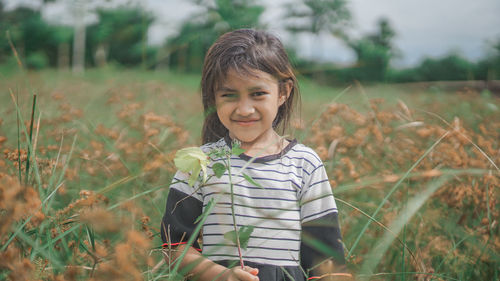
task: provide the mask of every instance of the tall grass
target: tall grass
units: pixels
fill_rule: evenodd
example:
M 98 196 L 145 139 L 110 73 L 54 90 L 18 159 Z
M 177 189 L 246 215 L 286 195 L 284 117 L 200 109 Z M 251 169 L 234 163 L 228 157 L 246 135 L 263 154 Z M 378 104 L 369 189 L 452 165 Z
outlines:
M 0 280 L 175 280 L 177 268 L 169 268 L 163 261 L 159 228 L 169 184 L 174 172 L 173 157 L 177 149 L 190 145 L 197 145 L 202 117 L 197 88 L 197 78 L 173 73 L 119 72 L 108 69 L 90 71 L 83 77 L 77 78 L 50 70 L 41 72 L 10 74 L 9 78 L 0 80 L 0 89 L 5 93 L 0 98 L 0 145 L 5 157 L 0 160 Z M 295 122 L 295 134 L 301 141 L 314 148 L 325 162 L 340 211 L 341 225 L 349 268 L 359 279 L 374 280 L 497 280 L 500 272 L 500 239 L 498 226 L 500 174 L 500 101 L 497 97 L 466 90 L 458 93 L 426 92 L 381 86 L 362 88 L 360 84 L 344 89 L 321 88 L 305 80 L 302 88 L 304 113 Z M 37 92 L 36 112 L 33 106 L 33 88 Z

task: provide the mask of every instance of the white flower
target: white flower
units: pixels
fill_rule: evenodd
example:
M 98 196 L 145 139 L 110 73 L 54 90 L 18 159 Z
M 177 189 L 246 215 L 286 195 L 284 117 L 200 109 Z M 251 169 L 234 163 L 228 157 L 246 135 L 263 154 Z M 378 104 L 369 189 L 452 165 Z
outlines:
M 174 160 L 175 166 L 182 172 L 190 173 L 190 177 L 188 181 L 188 185 L 193 186 L 197 179 L 201 171 L 203 171 L 203 182 L 205 182 L 207 178 L 207 166 L 210 162 L 209 157 L 198 147 L 187 147 L 177 151 Z

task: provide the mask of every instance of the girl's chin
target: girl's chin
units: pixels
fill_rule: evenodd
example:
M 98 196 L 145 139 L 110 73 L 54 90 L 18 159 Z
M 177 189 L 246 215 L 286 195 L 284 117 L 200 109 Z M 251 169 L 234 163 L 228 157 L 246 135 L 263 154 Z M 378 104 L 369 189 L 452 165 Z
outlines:
M 240 143 L 245 144 L 250 143 L 254 143 L 256 139 L 256 138 L 249 137 L 243 136 L 233 135 L 231 138 L 239 141 Z
M 230 133 L 230 135 L 231 139 L 235 139 L 239 141 L 242 145 L 242 146 L 249 145 L 254 145 L 258 144 L 264 146 L 266 146 L 265 142 L 270 142 L 269 146 L 273 141 L 273 136 L 270 136 L 262 134 L 257 137 L 256 138 L 254 134 L 250 135 L 246 134 L 239 132 L 241 133 L 234 133 L 236 134 Z

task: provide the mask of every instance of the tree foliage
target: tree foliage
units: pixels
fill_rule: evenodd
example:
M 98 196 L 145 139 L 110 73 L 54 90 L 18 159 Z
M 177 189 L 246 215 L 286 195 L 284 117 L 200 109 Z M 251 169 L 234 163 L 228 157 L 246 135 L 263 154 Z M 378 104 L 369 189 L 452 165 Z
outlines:
M 314 34 L 318 34 L 323 31 L 326 31 L 333 34 L 343 33 L 343 29 L 351 18 L 351 14 L 346 5 L 348 1 L 342 0 L 301 0 L 301 5 L 296 5 L 299 3 L 291 3 L 286 7 L 287 11 L 285 17 L 291 21 L 286 27 L 290 32 L 306 32 Z
M 264 7 L 256 4 L 255 1 L 235 0 L 217 0 L 213 1 L 203 0 L 197 0 L 193 2 L 201 7 L 203 11 L 193 15 L 181 26 L 180 31 L 177 35 L 169 39 L 166 43 L 166 51 L 169 56 L 169 65 L 174 68 L 186 71 L 199 71 L 202 65 L 204 54 L 212 43 L 222 34 L 231 30 L 242 28 L 255 28 L 259 27 L 259 19 L 264 10 Z
M 493 80 L 500 79 L 500 38 L 489 43 L 489 52 L 481 59 L 473 63 L 455 52 L 438 58 L 426 58 L 417 66 L 405 69 L 391 69 L 390 62 L 397 54 L 394 42 L 396 34 L 388 19 L 382 19 L 378 22 L 376 31 L 358 38 L 349 38 L 346 31 L 351 17 L 346 0 L 296 0 L 286 7 L 286 17 L 285 26 L 289 32 L 309 33 L 317 36 L 328 34 L 340 37 L 353 51 L 356 56 L 356 62 L 352 67 L 344 68 L 298 57 L 293 49 L 288 46 L 290 56 L 303 74 L 328 83 L 350 83 L 354 80 L 366 82 L 403 82 L 449 80 Z M 98 22 L 86 28 L 86 65 L 91 66 L 99 66 L 107 62 L 128 66 L 163 64 L 182 71 L 200 71 L 204 56 L 210 45 L 222 34 L 228 31 L 240 28 L 266 28 L 259 23 L 264 8 L 257 0 L 190 0 L 200 7 L 200 11 L 190 16 L 181 26 L 178 33 L 167 40 L 161 50 L 147 45 L 147 31 L 154 21 L 154 16 L 138 7 L 122 6 L 97 10 Z M 74 31 L 72 27 L 56 25 L 47 22 L 41 15 L 41 11 L 22 7 L 7 12 L 0 0 L 0 64 L 10 65 L 13 52 L 4 34 L 8 33 L 23 63 L 29 68 L 37 69 L 46 67 L 67 66 L 71 60 Z M 321 42 L 313 41 L 316 53 Z M 158 60 L 157 54 L 167 55 Z M 45 3 L 58 0 L 44 0 Z
M 500 37 L 497 40 L 489 43 L 489 51 L 487 55 L 477 63 L 476 72 L 479 79 L 490 80 L 496 80 L 500 79 Z
M 42 18 L 40 12 L 29 8 L 21 7 L 11 11 L 4 11 L 0 2 L 0 29 L 3 32 L 9 32 L 10 37 L 18 52 L 21 58 L 28 67 L 35 68 L 40 68 L 57 65 L 58 57 L 58 49 L 61 44 L 71 44 L 72 30 L 66 27 L 50 25 Z M 0 40 L 0 63 L 5 62 L 12 53 L 8 40 Z M 1 38 L 6 38 L 3 33 Z
M 117 9 L 104 9 L 96 10 L 100 21 L 87 28 L 87 59 L 91 60 L 92 64 L 96 64 L 96 59 L 95 55 L 99 50 L 104 51 L 107 61 L 111 61 L 128 66 L 139 65 L 152 59 L 154 55 L 154 50 L 147 46 L 147 32 L 154 19 L 152 15 L 138 8 L 126 8 L 122 7 Z
M 366 35 L 362 38 L 353 40 L 345 37 L 346 44 L 355 52 L 357 61 L 355 68 L 357 73 L 355 79 L 366 81 L 384 81 L 386 77 L 386 73 L 389 67 L 390 60 L 395 56 L 395 49 L 393 44 L 393 40 L 396 34 L 394 30 L 387 19 L 383 18 L 378 21 L 378 29 L 375 33 Z
M 121 7 L 113 9 L 102 9 L 97 11 L 99 22 L 87 27 L 86 54 L 87 65 L 96 65 L 96 52 L 100 49 L 106 53 L 105 59 L 124 65 L 133 66 L 148 62 L 154 58 L 155 50 L 147 45 L 146 38 L 147 32 L 154 19 L 152 15 L 137 8 L 126 8 Z M 20 7 L 12 11 L 4 11 L 0 2 L 0 27 L 2 31 L 9 31 L 10 36 L 21 58 L 29 68 L 56 67 L 61 57 L 61 46 L 65 45 L 67 49 L 68 62 L 70 54 L 69 50 L 72 46 L 73 40 L 73 28 L 67 26 L 53 25 L 46 22 L 39 11 L 24 7 Z M 5 62 L 12 54 L 7 40 L 0 40 L 0 63 Z

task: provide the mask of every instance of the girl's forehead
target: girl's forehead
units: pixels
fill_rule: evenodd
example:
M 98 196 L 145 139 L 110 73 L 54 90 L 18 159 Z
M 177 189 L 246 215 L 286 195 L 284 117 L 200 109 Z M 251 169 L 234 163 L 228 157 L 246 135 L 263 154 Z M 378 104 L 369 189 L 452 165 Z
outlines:
M 229 68 L 227 72 L 222 75 L 219 80 L 216 84 L 216 89 L 223 87 L 228 84 L 236 83 L 240 82 L 244 82 L 251 83 L 249 82 L 258 83 L 277 83 L 278 79 L 272 75 L 266 72 L 257 69 L 239 68 L 240 69 Z

